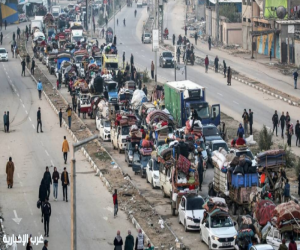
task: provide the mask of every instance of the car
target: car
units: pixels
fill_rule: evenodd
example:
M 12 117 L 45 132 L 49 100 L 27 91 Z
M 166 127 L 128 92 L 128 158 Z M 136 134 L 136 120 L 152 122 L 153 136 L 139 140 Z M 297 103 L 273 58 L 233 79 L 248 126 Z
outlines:
M 249 250 L 275 250 L 271 245 L 267 244 L 260 244 L 256 245 L 252 245 Z
M 146 179 L 147 183 L 151 183 L 153 189 L 157 187 L 160 187 L 159 174 L 159 163 L 154 159 L 150 159 L 146 167 Z
M 6 49 L 4 48 L 0 48 L 0 60 L 3 61 L 8 61 L 8 53 Z
M 96 116 L 97 129 L 99 132 L 99 137 L 104 141 L 110 141 L 110 132 L 111 124 L 109 120 L 102 119 L 98 116 Z
M 199 230 L 200 228 L 200 222 L 203 217 L 204 210 L 203 207 L 204 203 L 204 199 L 200 196 L 190 196 L 192 197 L 187 196 L 183 196 L 181 199 L 178 210 L 178 222 L 184 226 L 186 232 L 189 230 Z
M 200 240 L 204 242 L 208 245 L 209 249 L 234 249 L 236 244 L 237 232 L 235 228 L 236 223 L 232 221 L 232 220 L 226 211 L 212 215 L 208 214 L 201 219 L 200 226 Z
M 291 232 L 289 231 L 287 231 L 281 234 L 278 229 L 272 226 L 271 227 L 271 228 L 267 235 L 266 239 L 266 243 L 268 243 L 264 245 L 268 245 L 272 247 L 272 249 L 277 250 L 278 250 L 283 238 L 286 240 L 286 244 L 287 248 L 290 242 Z M 300 239 L 299 234 L 294 233 L 294 239 L 296 243 L 299 242 Z M 300 249 L 300 245 L 298 243 L 297 245 L 297 250 L 299 250 Z M 259 250 L 263 250 L 261 249 L 256 249 Z M 268 250 L 270 249 L 268 247 L 268 249 L 266 248 Z M 253 250 L 255 250 L 254 248 Z
M 144 32 L 142 36 L 142 41 L 144 44 L 149 43 L 153 42 L 152 41 L 152 35 L 148 32 Z
M 128 166 L 131 166 L 133 161 L 133 150 L 132 143 L 130 142 L 128 142 L 125 148 L 125 162 L 127 162 Z
M 143 3 L 142 0 L 138 0 L 137 4 L 137 8 L 142 8 L 143 7 Z
M 219 135 L 219 130 L 217 128 L 214 124 L 205 124 L 207 125 L 203 125 L 203 135 L 205 139 L 205 143 L 210 142 L 208 141 L 218 140 L 222 140 L 222 138 L 220 134 Z
M 212 163 L 212 159 L 210 158 L 214 155 L 214 151 L 219 150 L 219 148 L 223 148 L 228 152 L 229 150 L 227 144 L 224 140 L 214 140 L 212 141 L 208 141 L 206 144 L 206 150 L 208 157 L 208 161 L 211 165 Z
M 174 57 L 172 53 L 170 52 L 162 52 L 164 53 L 160 54 L 159 61 L 159 66 L 163 68 L 166 67 L 174 67 Z
M 147 6 L 147 0 L 143 0 L 143 6 Z
M 243 155 L 248 158 L 252 161 L 252 166 L 257 166 L 257 164 L 256 157 L 254 157 L 250 149 L 248 148 L 244 149 L 232 149 L 230 150 L 234 150 L 236 156 L 239 157 Z

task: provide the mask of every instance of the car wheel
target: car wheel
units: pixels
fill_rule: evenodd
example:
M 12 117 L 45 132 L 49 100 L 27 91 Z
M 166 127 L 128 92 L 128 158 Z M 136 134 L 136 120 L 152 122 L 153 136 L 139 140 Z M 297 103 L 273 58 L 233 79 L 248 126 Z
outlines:
M 209 250 L 212 250 L 210 239 L 208 239 L 208 246 Z
M 143 168 L 142 170 L 141 168 L 140 173 L 141 178 L 143 178 Z
M 205 242 L 203 240 L 202 231 L 200 229 L 200 241 L 203 242 Z
M 181 224 L 179 213 L 178 214 L 178 223 Z
M 118 151 L 120 155 L 122 152 L 122 151 L 119 147 L 118 145 Z
M 151 185 L 152 183 L 152 189 L 155 189 L 154 183 L 152 178 Z
M 125 157 L 125 162 L 127 162 L 126 155 Z
M 184 221 L 184 226 L 185 232 L 188 232 L 188 227 L 187 229 L 186 221 Z
M 149 183 L 148 176 L 146 173 L 146 182 Z

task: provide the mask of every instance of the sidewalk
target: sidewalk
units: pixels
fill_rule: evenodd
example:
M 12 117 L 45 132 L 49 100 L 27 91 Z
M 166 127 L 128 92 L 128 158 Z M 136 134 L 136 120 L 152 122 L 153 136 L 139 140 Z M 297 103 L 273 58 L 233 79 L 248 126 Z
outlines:
M 251 54 L 243 54 L 233 55 L 229 54 L 230 50 L 213 48 L 209 51 L 207 42 L 199 39 L 196 46 L 194 38 L 190 38 L 190 40 L 195 46 L 195 51 L 197 56 L 204 57 L 208 55 L 210 61 L 213 62 L 215 57 L 219 56 L 219 63 L 222 64 L 224 59 L 226 61 L 227 67 L 229 66 L 241 74 L 265 85 L 269 87 L 274 88 L 284 93 L 297 99 L 299 98 L 300 91 L 294 89 L 293 76 L 284 75 L 278 71 L 277 65 L 273 63 L 278 62 L 278 60 L 273 58 L 271 63 L 265 56 L 254 53 L 255 59 L 251 59 Z M 168 20 L 167 20 L 170 36 L 171 37 L 174 33 L 176 36 L 176 42 L 179 34 L 184 35 L 184 30 L 181 28 L 184 26 L 185 18 L 184 14 L 185 12 L 185 6 L 183 2 L 179 0 L 168 3 L 168 9 L 172 11 L 168 15 Z M 172 39 L 165 40 L 165 43 L 171 45 L 172 43 Z M 190 33 L 195 31 L 187 31 L 187 37 L 190 37 Z

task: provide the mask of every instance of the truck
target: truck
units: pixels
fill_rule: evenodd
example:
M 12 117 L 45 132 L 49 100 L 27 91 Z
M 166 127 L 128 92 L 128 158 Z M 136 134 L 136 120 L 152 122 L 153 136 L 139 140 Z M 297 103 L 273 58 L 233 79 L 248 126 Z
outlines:
M 116 54 L 107 54 L 103 53 L 102 55 L 103 61 L 102 69 L 106 68 L 108 70 L 116 70 L 117 72 L 118 68 L 118 55 Z
M 32 28 L 31 33 L 33 34 L 35 30 L 35 29 L 39 29 L 42 33 L 43 29 L 43 21 L 39 20 L 32 20 L 31 23 L 31 30 Z
M 206 99 L 206 93 L 205 88 L 189 80 L 180 81 L 168 82 L 164 84 L 165 106 L 173 117 L 176 124 L 177 122 L 177 127 L 184 127 L 187 121 L 191 115 L 192 110 L 196 111 L 203 125 L 208 124 L 213 124 L 217 126 L 220 124 L 220 104 L 215 104 L 210 106 Z
M 61 12 L 61 6 L 52 6 L 51 11 L 54 18 L 54 19 L 58 19 L 59 16 Z
M 83 35 L 83 30 L 74 29 L 76 30 L 72 30 L 71 33 L 71 42 L 73 43 L 77 43 L 79 41 L 84 38 Z
M 41 21 L 42 25 L 42 30 L 44 27 L 44 16 L 35 16 L 35 19 L 33 20 L 40 21 Z

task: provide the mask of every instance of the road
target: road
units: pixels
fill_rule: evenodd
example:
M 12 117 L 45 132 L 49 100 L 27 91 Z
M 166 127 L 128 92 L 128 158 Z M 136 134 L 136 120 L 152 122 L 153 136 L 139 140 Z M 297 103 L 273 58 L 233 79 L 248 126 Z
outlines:
M 50 171 L 52 174 L 53 166 L 57 167 L 59 172 L 63 172 L 63 167 L 67 166 L 67 170 L 70 174 L 70 153 L 67 165 L 64 165 L 61 147 L 63 136 L 67 136 L 69 144 L 73 143 L 65 128 L 59 128 L 58 118 L 44 98 L 39 100 L 35 84 L 29 76 L 21 77 L 21 67 L 19 59 L 12 59 L 9 52 L 9 61 L 0 63 L 0 73 L 2 77 L 0 99 L 1 112 L 10 111 L 11 133 L 4 134 L 2 121 L 1 137 L 0 180 L 1 211 L 5 221 L 6 232 L 8 235 L 15 234 L 31 234 L 37 236 L 44 235 L 43 225 L 41 221 L 41 212 L 36 206 L 38 195 L 39 186 L 46 166 L 50 166 Z M 111 195 L 98 177 L 97 178 L 82 153 L 76 153 L 77 167 L 77 225 L 78 249 L 112 249 L 113 240 L 118 229 L 125 240 L 129 228 L 136 237 L 136 231 L 123 212 L 119 212 L 117 219 L 113 219 L 113 208 Z M 49 249 L 56 249 L 61 250 L 70 249 L 71 235 L 70 226 L 71 210 L 71 203 L 62 202 L 62 191 L 61 184 L 59 184 L 58 195 L 58 201 L 54 202 L 51 189 L 50 202 L 52 206 L 52 215 L 50 220 Z M 6 182 L 5 166 L 9 156 L 11 156 L 15 165 L 14 184 L 13 189 L 7 189 Z M 36 133 L 36 114 L 38 107 L 41 107 L 44 133 Z M 10 51 L 10 32 L 16 29 L 16 26 L 8 26 L 7 31 L 4 31 L 4 36 L 9 35 L 4 41 L 3 47 Z M 22 219 L 19 225 L 11 219 L 15 217 L 14 209 L 18 217 Z M 32 249 L 42 248 L 41 244 Z M 24 27 L 24 23 L 20 27 Z

